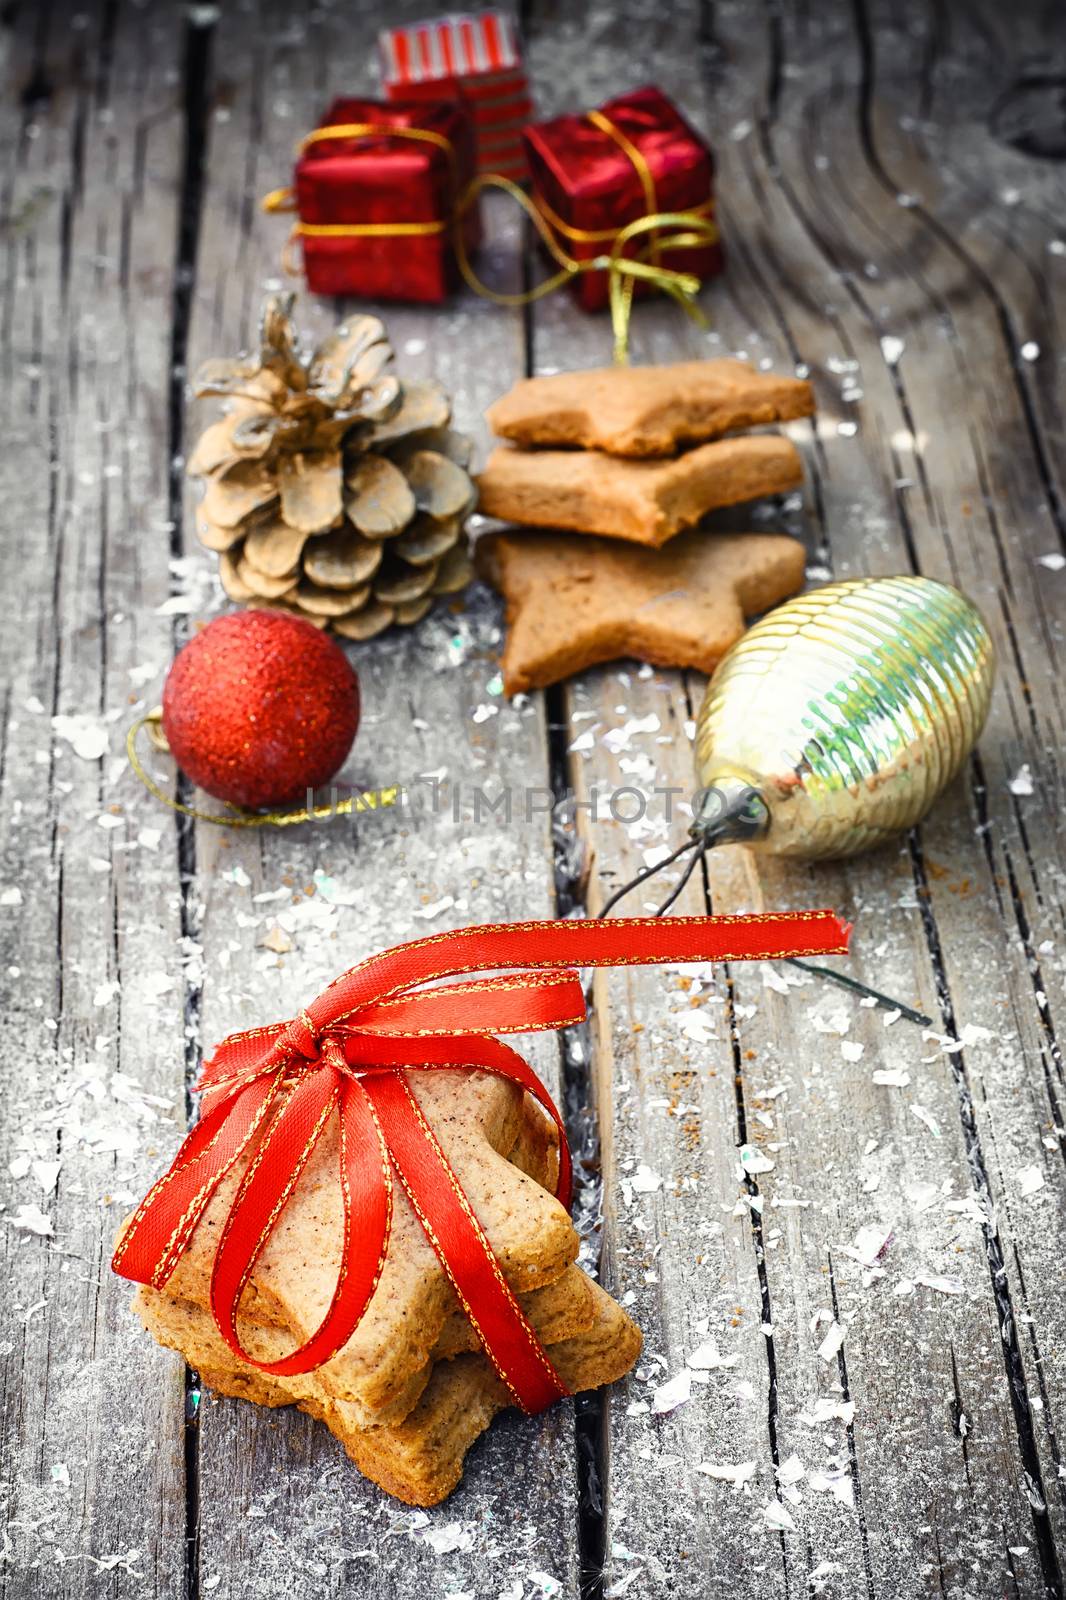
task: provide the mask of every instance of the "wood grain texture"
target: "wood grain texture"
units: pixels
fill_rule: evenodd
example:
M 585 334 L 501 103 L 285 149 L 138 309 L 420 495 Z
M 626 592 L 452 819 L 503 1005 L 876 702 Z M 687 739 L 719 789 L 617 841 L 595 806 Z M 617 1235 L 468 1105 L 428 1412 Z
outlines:
M 447 606 L 423 624 L 351 652 L 362 682 L 363 722 L 344 780 L 367 786 L 401 781 L 411 792 L 408 810 L 354 827 L 343 819 L 323 828 L 231 838 L 217 830 L 197 829 L 196 894 L 203 904 L 205 971 L 201 1027 L 205 1044 L 251 1022 L 290 1014 L 346 967 L 390 943 L 473 922 L 552 914 L 545 727 L 541 705 L 508 706 L 498 686 L 496 604 L 484 593 L 458 613 Z M 216 1596 L 421 1593 L 494 1584 L 494 1594 L 541 1571 L 570 1593 L 577 1582 L 577 1528 L 572 1406 L 563 1405 L 538 1422 L 506 1417 L 472 1452 L 463 1485 L 438 1511 L 413 1514 L 386 1500 L 352 1468 L 328 1432 L 294 1412 L 268 1413 L 231 1401 L 208 1400 L 200 1411 L 198 1473 L 200 1583 L 217 1577 Z M 223 119 L 214 96 L 188 364 L 254 338 L 259 299 L 283 244 L 286 220 L 264 217 L 247 201 L 286 179 L 300 131 L 317 123 L 333 94 L 374 90 L 373 62 L 363 51 L 353 63 L 350 16 L 323 12 L 302 19 L 283 6 L 259 9 L 252 61 L 226 94 Z M 438 377 L 455 397 L 455 423 L 482 441 L 481 411 L 521 370 L 521 322 L 510 312 L 488 309 L 470 296 L 432 318 L 414 308 L 384 307 L 401 374 Z M 219 85 L 249 36 L 245 15 L 223 17 L 212 46 Z M 278 958 L 256 944 L 287 911 L 298 921 L 293 953 Z M 340 308 L 301 296 L 297 317 L 309 338 L 326 332 Z M 557 1084 L 558 1046 L 549 1038 L 529 1054 L 548 1084 Z M 488 809 L 506 787 L 519 812 L 511 825 Z M 515 1537 L 509 1532 L 516 1503 L 539 1508 Z M 343 897 L 330 918 L 301 921 L 304 912 L 325 912 L 335 891 Z M 430 1541 L 452 1527 L 457 1545 L 440 1553 Z M 214 559 L 197 550 L 187 507 L 189 548 L 207 569 Z M 490 361 L 470 360 L 479 339 L 492 348 Z M 524 797 L 535 790 L 542 798 L 527 823 Z
M 934 1016 L 934 1037 L 782 967 L 599 976 L 593 1028 L 568 1042 L 567 1091 L 573 1129 L 603 1173 L 602 1221 L 587 1246 L 645 1331 L 646 1354 L 627 1383 L 535 1422 L 508 1416 L 473 1450 L 462 1489 L 424 1520 L 367 1486 L 321 1426 L 211 1396 L 140 1334 L 106 1262 L 118 1217 L 173 1151 L 199 1049 L 247 1022 L 283 1016 L 373 948 L 432 929 L 580 906 L 589 861 L 588 911 L 686 827 L 698 680 L 621 663 L 511 706 L 499 694 L 500 607 L 483 589 L 413 631 L 351 652 L 364 684 L 364 723 L 343 779 L 410 784 L 410 808 L 354 826 L 235 837 L 164 815 L 123 770 L 120 734 L 136 703 L 153 703 L 174 645 L 222 603 L 195 536 L 180 466 L 199 418 L 186 412 L 186 375 L 202 358 L 250 342 L 286 225 L 257 211 L 257 196 L 288 178 L 293 145 L 335 94 L 371 88 L 376 7 L 118 5 L 6 12 L 0 213 L 5 580 L 22 624 L 5 653 L 0 912 L 5 977 L 3 1262 L 14 1300 L 0 1333 L 6 1532 L 3 1593 L 22 1596 L 522 1595 L 986 1597 L 1059 1595 L 1066 1536 L 1063 1083 L 1063 607 L 1066 498 L 1062 388 L 1063 175 L 1047 6 L 861 1 L 820 6 L 526 6 L 527 49 L 543 113 L 589 105 L 653 76 L 715 143 L 729 272 L 704 292 L 707 334 L 665 304 L 639 307 L 632 336 L 638 361 L 730 352 L 812 375 L 820 416 L 790 428 L 809 469 L 804 504 L 760 510 L 754 521 L 807 537 L 811 577 L 916 570 L 959 583 L 983 608 L 1001 653 L 1001 682 L 978 757 L 916 836 L 849 867 L 781 868 L 724 850 L 686 888 L 679 911 L 832 904 L 857 922 L 853 970 Z M 401 372 L 441 377 L 484 452 L 483 407 L 526 371 L 606 363 L 610 331 L 559 294 L 521 315 L 461 295 L 441 311 L 385 307 Z M 491 208 L 486 277 L 517 284 L 522 233 L 505 206 Z M 655 1393 L 712 1337 L 728 1365 L 695 1374 L 689 1401 L 659 1416 Z M 51 716 L 79 715 L 110 739 L 104 758 L 79 757 Z M 893 1235 L 875 1277 L 849 1251 L 872 1225 Z M 344 308 L 304 299 L 302 325 L 320 334 Z M 674 868 L 620 908 L 652 908 L 678 879 Z M 558 1048 L 541 1040 L 528 1059 L 558 1089 Z M 582 808 L 558 810 L 556 860 L 546 807 L 569 784 Z M 45 1240 L 13 1224 L 33 1204 L 56 1228 Z M 430 1 L 390 8 L 390 19 L 434 14 Z M 819 1353 L 833 1319 L 845 1330 L 839 1352 Z M 795 1528 L 767 1524 L 777 1493 Z M 745 1487 L 712 1474 L 751 1462 Z
M 183 1121 L 180 993 L 183 963 L 172 830 L 140 838 L 151 823 L 122 773 L 121 729 L 140 692 L 138 668 L 168 659 L 172 624 L 155 609 L 168 596 L 167 443 L 159 399 L 166 389 L 179 110 L 168 75 L 178 49 L 177 22 L 162 10 L 116 35 L 103 8 L 89 7 L 73 30 L 47 15 L 20 17 L 7 60 L 4 273 L 5 343 L 4 584 L 8 610 L 3 797 L 4 1171 L 44 1161 L 10 1183 L 8 1223 L 24 1204 L 39 1206 L 55 1230 L 50 1240 L 4 1225 L 4 1469 L 7 1529 L 3 1592 L 16 1595 L 95 1595 L 135 1584 L 167 1597 L 184 1593 L 183 1396 L 180 1376 L 136 1335 L 108 1273 L 111 1234 Z M 52 715 L 98 718 L 111 712 L 109 754 L 84 760 L 49 726 Z
M 831 1560 L 821 1578 L 892 1593 L 923 1593 L 932 1581 L 962 1593 L 976 1579 L 1038 1593 L 1058 1580 L 1053 1536 L 1039 1508 L 1046 1488 L 1055 1520 L 1059 1485 L 1044 1352 L 1057 1350 L 1061 1207 L 1041 1190 L 1041 1227 L 1012 1230 L 1017 1276 L 1001 1269 L 1002 1236 L 961 1224 L 947 1197 L 1003 1215 L 1019 1208 L 1017 1172 L 1035 1158 L 1042 1171 L 1056 1104 L 1039 1093 L 1019 1117 L 1017 1080 L 1027 1069 L 1003 1040 L 1007 993 L 988 981 L 1016 951 L 1015 930 L 1003 922 L 990 876 L 976 916 L 961 861 L 972 859 L 982 820 L 968 809 L 961 785 L 926 830 L 936 865 L 924 872 L 921 839 L 900 860 L 887 852 L 851 870 L 802 873 L 712 861 L 707 888 L 717 909 L 823 901 L 861 912 L 860 931 L 874 920 L 880 986 L 923 1001 L 953 1031 L 970 1023 L 977 1044 L 936 1061 L 936 1048 L 856 1013 L 848 1038 L 863 1045 L 862 1064 L 822 1066 L 829 1041 L 749 972 L 733 975 L 740 1006 L 758 1010 L 737 1024 L 741 1127 L 752 1128 L 760 1091 L 783 1080 L 782 1032 L 792 1041 L 806 1082 L 801 1133 L 772 1140 L 793 1153 L 761 1182 L 771 1208 L 782 1184 L 783 1221 L 757 1224 L 773 1331 L 767 1347 L 775 1457 L 810 1460 L 811 1432 L 800 1420 L 813 1389 L 845 1381 L 857 1417 L 835 1457 L 853 1476 L 854 1512 L 810 1493 L 793 1515 L 806 1539 L 783 1538 L 784 1563 L 801 1583 Z M 716 139 L 734 272 L 705 296 L 716 330 L 706 345 L 808 364 L 819 388 L 821 420 L 809 451 L 816 558 L 840 572 L 920 569 L 961 582 L 994 620 L 1004 614 L 1003 586 L 957 555 L 943 507 L 933 536 L 919 543 L 894 433 L 919 434 L 904 386 L 910 356 L 896 369 L 883 358 L 882 333 L 916 346 L 918 378 L 939 377 L 945 343 L 940 304 L 918 300 L 902 266 L 885 263 L 886 224 L 864 254 L 877 303 L 859 289 L 854 188 L 879 194 L 844 136 L 871 70 L 841 14 L 798 29 L 803 57 L 774 89 L 787 44 L 784 31 L 746 29 L 741 11 L 718 8 L 703 41 L 709 92 L 702 100 L 684 68 L 665 84 Z M 669 1463 L 675 1475 L 660 1495 L 626 1500 L 641 1450 L 612 1404 L 609 1515 L 621 1523 L 620 1543 L 649 1559 L 639 1583 L 670 1586 L 701 1524 L 688 1516 L 699 1429 Z M 895 1269 L 957 1279 L 966 1303 L 922 1290 L 916 1303 L 866 1291 L 842 1250 L 868 1221 L 895 1228 Z M 601 731 L 663 710 L 656 685 L 603 673 L 582 703 Z M 1005 822 L 1012 806 L 1006 782 L 1030 749 L 1000 700 L 984 748 L 1003 748 L 992 806 Z M 735 1499 L 720 1560 L 726 1582 L 737 1582 L 732 1543 L 749 1524 L 748 1582 L 764 1588 L 767 1535 Z M 700 345 L 666 313 L 647 311 L 637 334 L 642 354 L 665 357 Z M 1053 530 L 1012 552 L 1028 618 L 1040 610 L 1038 554 L 1055 547 Z M 663 1236 L 655 1274 L 684 1281 L 699 1246 L 691 1228 Z M 610 883 L 622 881 L 642 860 L 613 830 L 591 829 Z M 548 369 L 576 357 L 572 334 L 552 327 L 553 306 L 538 315 L 537 357 Z M 673 1368 L 697 1305 L 668 1291 L 660 1314 Z M 849 1323 L 840 1371 L 814 1358 L 829 1310 Z M 627 47 L 625 27 L 605 28 L 595 56 L 604 94 Z M 966 432 L 945 427 L 941 384 L 918 455 L 937 445 L 968 446 Z M 981 494 L 939 463 L 936 480 L 962 517 L 975 511 Z M 644 1158 L 662 1172 L 674 1165 L 678 1140 L 644 1128 Z M 669 23 L 678 60 L 698 58 L 697 22 L 674 12 Z M 643 742 L 658 782 L 671 781 L 670 735 L 651 734 Z M 909 1092 L 872 1086 L 872 1073 L 919 1060 Z M 867 1141 L 877 1139 L 878 1154 L 874 1197 L 855 1192 Z M 641 1100 L 657 1096 L 650 1083 L 618 1108 L 631 1145 Z M 870 407 L 886 463 L 878 468 L 878 446 L 854 449 Z M 1028 1251 L 1045 1316 L 1034 1317 L 1023 1268 Z M 982 382 L 1000 410 L 1005 354 Z M 1012 530 L 1032 520 L 1031 488 L 1010 513 Z M 1010 1336 L 1015 1299 L 1028 1321 L 1025 1348 Z M 1019 661 L 1000 632 L 1009 695 Z M 1041 1006 L 1023 997 L 1027 1031 L 1041 1024 Z M 774 1122 L 788 1127 L 796 1097 L 785 1096 Z M 708 1417 L 702 1448 L 723 1417 L 720 1406 Z M 810 137 L 806 118 L 840 124 Z M 911 1112 L 908 1098 L 934 1122 L 936 1137 Z M 841 1011 L 831 992 L 813 1014 Z M 773 273 L 761 271 L 760 249 L 773 253 Z M 599 746 L 579 760 L 600 769 Z M 945 1195 L 929 1206 L 933 1177 Z M 952 866 L 938 853 L 953 839 Z M 968 414 L 961 393 L 951 414 Z

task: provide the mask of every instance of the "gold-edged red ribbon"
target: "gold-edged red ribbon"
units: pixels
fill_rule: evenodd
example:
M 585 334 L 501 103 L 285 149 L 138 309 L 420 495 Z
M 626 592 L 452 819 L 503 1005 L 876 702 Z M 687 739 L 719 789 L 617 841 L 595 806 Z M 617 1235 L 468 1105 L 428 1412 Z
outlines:
M 740 961 L 847 952 L 850 928 L 829 910 L 744 916 L 534 922 L 477 926 L 393 947 L 345 972 L 292 1021 L 231 1035 L 201 1070 L 202 1113 L 171 1166 L 145 1197 L 115 1249 L 114 1272 L 164 1290 L 220 1184 L 243 1161 L 243 1174 L 219 1236 L 211 1277 L 210 1307 L 220 1334 L 240 1361 L 276 1376 L 308 1372 L 330 1360 L 353 1336 L 377 1287 L 389 1249 L 395 1179 L 401 1184 L 480 1342 L 517 1404 L 534 1413 L 568 1392 L 513 1293 L 474 1210 L 408 1083 L 413 1070 L 486 1071 L 510 1080 L 535 1098 L 559 1130 L 560 1167 L 556 1195 L 565 1207 L 571 1202 L 571 1160 L 559 1111 L 531 1067 L 493 1034 L 559 1029 L 584 1019 L 586 1009 L 578 968 L 702 961 Z M 320 1326 L 297 1348 L 277 1361 L 259 1362 L 242 1347 L 237 1324 L 242 1295 L 325 1129 L 339 1125 L 339 1173 L 343 1218 L 342 1250 L 335 1290 Z M 449 976 L 467 981 L 433 987 Z
M 496 304 L 513 307 L 531 304 L 585 272 L 607 272 L 615 361 L 623 365 L 628 359 L 628 334 L 635 284 L 640 280 L 671 296 L 692 319 L 705 326 L 706 320 L 695 299 L 701 283 L 697 277 L 660 264 L 663 252 L 705 247 L 719 240 L 712 197 L 696 207 L 677 212 L 658 212 L 654 180 L 643 154 L 602 111 L 587 112 L 588 120 L 615 140 L 633 164 L 644 192 L 648 213 L 618 230 L 576 230 L 564 222 L 541 200 L 533 201 L 515 181 L 500 174 L 479 174 L 459 194 L 456 154 L 450 140 L 435 131 L 365 123 L 327 125 L 312 131 L 297 146 L 297 157 L 314 142 L 332 138 L 395 137 L 431 143 L 446 152 L 456 193 L 450 215 L 433 221 L 378 223 L 295 223 L 282 253 L 282 269 L 293 275 L 299 273 L 290 249 L 299 237 L 377 237 L 430 236 L 450 231 L 461 275 L 472 291 Z M 462 228 L 463 218 L 480 193 L 490 187 L 509 194 L 524 209 L 560 270 L 528 290 L 510 293 L 494 290 L 477 275 L 469 259 Z M 610 249 L 584 261 L 570 255 L 555 236 L 560 233 L 576 242 L 611 243 Z M 294 190 L 288 187 L 271 191 L 260 203 L 269 214 L 295 210 Z M 643 241 L 646 255 L 624 253 L 637 240 Z

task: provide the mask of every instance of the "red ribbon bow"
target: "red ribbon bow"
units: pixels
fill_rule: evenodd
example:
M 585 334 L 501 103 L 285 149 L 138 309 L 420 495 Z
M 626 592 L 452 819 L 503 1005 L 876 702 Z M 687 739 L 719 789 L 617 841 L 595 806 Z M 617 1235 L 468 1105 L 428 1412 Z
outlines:
M 586 1008 L 577 967 L 756 959 L 846 952 L 850 928 L 829 911 L 729 917 L 555 921 L 477 926 L 404 944 L 370 958 L 339 977 L 295 1020 L 229 1036 L 201 1070 L 202 1114 L 168 1171 L 147 1194 L 114 1252 L 113 1270 L 157 1289 L 164 1288 L 220 1182 L 254 1148 L 225 1223 L 214 1260 L 210 1301 L 219 1332 L 240 1360 L 276 1376 L 304 1373 L 324 1364 L 349 1341 L 370 1302 L 387 1257 L 395 1172 L 489 1357 L 521 1408 L 536 1413 L 567 1392 L 509 1287 L 482 1228 L 405 1078 L 406 1069 L 484 1070 L 509 1079 L 534 1096 L 560 1130 L 560 1170 L 556 1196 L 569 1207 L 572 1169 L 562 1119 L 549 1093 L 521 1057 L 491 1034 L 556 1029 L 584 1020 Z M 241 1296 L 323 1131 L 335 1113 L 339 1114 L 343 1239 L 336 1289 L 321 1325 L 302 1346 L 275 1362 L 257 1362 L 242 1348 L 236 1326 Z M 435 988 L 420 987 L 441 978 L 488 971 L 506 974 Z

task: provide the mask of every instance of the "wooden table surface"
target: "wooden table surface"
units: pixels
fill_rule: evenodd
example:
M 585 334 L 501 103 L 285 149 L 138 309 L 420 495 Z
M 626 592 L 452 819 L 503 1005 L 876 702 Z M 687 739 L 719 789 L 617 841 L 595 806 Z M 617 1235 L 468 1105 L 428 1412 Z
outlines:
M 531 0 L 523 20 L 540 111 L 583 108 L 654 78 L 715 143 L 729 272 L 704 292 L 709 333 L 665 303 L 638 309 L 635 360 L 730 353 L 814 379 L 819 420 L 792 427 L 808 468 L 803 500 L 758 515 L 807 539 L 811 576 L 918 571 L 959 583 L 983 608 L 1001 656 L 1000 683 L 980 750 L 924 827 L 901 844 L 845 866 L 781 867 L 722 850 L 678 907 L 689 912 L 831 904 L 857 923 L 853 971 L 933 1015 L 931 1033 L 780 968 L 721 970 L 694 995 L 679 974 L 635 970 L 600 981 L 587 1035 L 528 1051 L 549 1083 L 564 1081 L 575 1139 L 603 1164 L 603 1199 L 585 1192 L 586 1253 L 643 1327 L 646 1353 L 628 1383 L 532 1422 L 509 1414 L 471 1452 L 463 1485 L 438 1511 L 413 1514 L 363 1481 L 326 1430 L 299 1414 L 215 1399 L 140 1331 L 107 1264 L 116 1223 L 176 1147 L 199 1050 L 236 1027 L 290 1014 L 344 965 L 427 929 L 591 907 L 686 825 L 653 806 L 638 827 L 565 805 L 598 785 L 692 786 L 690 735 L 702 682 L 624 662 L 512 705 L 499 692 L 500 606 L 491 594 L 356 651 L 366 712 L 346 778 L 373 784 L 437 774 L 445 802 L 366 822 L 243 836 L 180 822 L 136 785 L 122 758 L 125 726 L 157 698 L 172 651 L 222 604 L 211 557 L 197 547 L 181 464 L 192 437 L 185 376 L 203 358 L 248 344 L 264 289 L 277 285 L 284 222 L 257 209 L 334 93 L 374 87 L 376 9 L 363 3 L 171 6 L 162 0 L 17 1 L 4 9 L 2 395 L 8 662 L 2 798 L 3 1215 L 4 1596 L 458 1597 L 1057 1596 L 1066 1552 L 1066 1172 L 1063 1165 L 1063 806 L 1064 430 L 1059 377 L 1066 253 L 1061 20 L 1052 6 L 973 0 L 570 6 Z M 483 407 L 524 373 L 606 362 L 609 329 L 558 295 L 523 313 L 461 296 L 444 309 L 387 311 L 401 371 L 441 377 L 483 452 Z M 651 1397 L 711 1337 L 725 1358 L 670 1415 L 655 1415 Z M 551 792 L 557 819 L 473 815 L 475 789 Z M 496 206 L 490 267 L 515 277 L 521 230 Z M 892 1231 L 881 1274 L 864 1273 L 854 1242 L 870 1226 Z M 340 308 L 305 299 L 302 325 L 321 334 Z M 738 1173 L 742 1142 L 773 1164 L 745 1186 Z M 281 957 L 262 943 L 279 924 L 294 948 Z M 837 1354 L 818 1353 L 834 1320 L 845 1333 Z

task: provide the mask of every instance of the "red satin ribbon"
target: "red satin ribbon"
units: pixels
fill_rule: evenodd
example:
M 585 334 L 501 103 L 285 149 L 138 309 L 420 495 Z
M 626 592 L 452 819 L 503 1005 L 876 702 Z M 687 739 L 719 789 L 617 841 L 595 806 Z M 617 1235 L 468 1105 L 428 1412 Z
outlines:
M 201 1070 L 202 1114 L 171 1166 L 144 1199 L 115 1251 L 112 1266 L 119 1275 L 163 1289 L 220 1183 L 244 1156 L 251 1155 L 216 1248 L 210 1302 L 221 1335 L 240 1360 L 278 1377 L 307 1372 L 329 1361 L 352 1337 L 376 1288 L 388 1251 L 394 1175 L 399 1179 L 489 1358 L 523 1410 L 537 1412 L 567 1392 L 503 1276 L 499 1263 L 404 1074 L 411 1069 L 484 1070 L 509 1079 L 534 1096 L 560 1131 L 558 1199 L 570 1206 L 570 1156 L 559 1110 L 528 1064 L 491 1034 L 557 1029 L 585 1019 L 585 1001 L 577 968 L 678 962 L 749 960 L 846 952 L 850 928 L 829 911 L 731 917 L 555 921 L 477 926 L 397 946 L 339 976 L 296 1020 L 229 1036 Z M 241 1345 L 236 1325 L 241 1296 L 324 1130 L 334 1116 L 339 1117 L 343 1234 L 337 1284 L 323 1322 L 302 1346 L 275 1362 L 257 1362 Z M 435 988 L 422 987 L 439 979 L 488 971 L 504 974 Z

